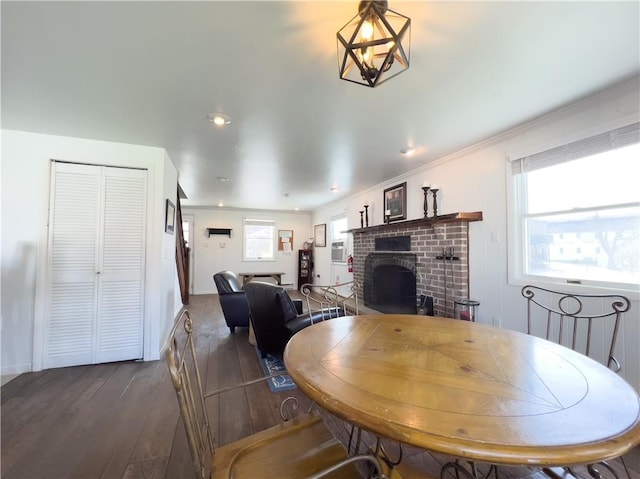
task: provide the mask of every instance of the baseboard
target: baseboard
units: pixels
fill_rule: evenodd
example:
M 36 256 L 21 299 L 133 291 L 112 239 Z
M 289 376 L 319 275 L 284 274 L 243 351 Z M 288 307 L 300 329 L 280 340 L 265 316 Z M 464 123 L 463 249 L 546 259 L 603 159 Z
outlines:
M 2 366 L 1 371 L 1 376 L 15 376 L 24 373 L 32 371 L 32 363 L 25 363 L 23 364 L 12 365 L 6 366 Z
M 16 374 L 14 375 L 5 375 L 1 376 L 0 381 L 0 386 L 3 386 L 9 382 L 20 375 Z
M 207 290 L 201 291 L 203 290 L 197 291 L 195 291 L 189 294 L 196 295 L 203 295 L 214 294 L 218 294 L 217 288 L 216 290 Z

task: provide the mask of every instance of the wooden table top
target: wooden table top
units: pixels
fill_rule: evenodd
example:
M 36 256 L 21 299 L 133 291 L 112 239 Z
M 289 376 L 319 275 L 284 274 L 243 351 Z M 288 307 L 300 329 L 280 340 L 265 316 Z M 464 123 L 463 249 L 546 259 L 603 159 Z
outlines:
M 322 407 L 347 421 L 384 437 L 429 450 L 474 460 L 499 464 L 554 466 L 591 463 L 616 457 L 640 443 L 640 400 L 634 389 L 615 373 L 583 355 L 545 340 L 508 330 L 471 322 L 425 316 L 388 314 L 344 317 L 315 324 L 295 334 L 286 347 L 284 359 L 288 371 L 301 390 Z

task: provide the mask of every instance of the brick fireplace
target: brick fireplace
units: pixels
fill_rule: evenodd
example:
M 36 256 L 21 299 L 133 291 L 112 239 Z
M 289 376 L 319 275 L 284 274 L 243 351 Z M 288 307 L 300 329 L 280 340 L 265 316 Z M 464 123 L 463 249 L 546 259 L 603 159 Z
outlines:
M 455 213 L 432 218 L 404 221 L 351 230 L 354 241 L 354 279 L 359 285 L 358 295 L 364 299 L 365 267 L 368 256 L 395 253 L 415 255 L 416 297 L 423 295 L 433 298 L 434 315 L 439 316 L 452 317 L 454 310 L 454 300 L 469 297 L 468 222 L 482 220 L 482 211 L 471 213 Z M 395 247 L 396 243 L 403 245 L 400 252 Z M 385 247 L 393 249 L 385 251 Z

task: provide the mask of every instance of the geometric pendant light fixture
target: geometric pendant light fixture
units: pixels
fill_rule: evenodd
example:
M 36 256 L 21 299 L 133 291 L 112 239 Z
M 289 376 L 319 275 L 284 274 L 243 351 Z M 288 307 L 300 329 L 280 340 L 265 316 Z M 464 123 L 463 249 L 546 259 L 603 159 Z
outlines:
M 338 56 L 340 79 L 371 87 L 376 87 L 391 78 L 408 69 L 410 56 L 410 18 L 388 9 L 388 1 L 360 1 L 357 15 L 350 20 L 344 27 L 337 32 Z

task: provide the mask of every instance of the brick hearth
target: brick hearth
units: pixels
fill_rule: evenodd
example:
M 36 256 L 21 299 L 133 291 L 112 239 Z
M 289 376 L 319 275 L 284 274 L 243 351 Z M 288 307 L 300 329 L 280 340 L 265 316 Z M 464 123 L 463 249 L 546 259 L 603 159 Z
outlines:
M 416 291 L 418 299 L 421 294 L 434 297 L 434 315 L 439 316 L 452 317 L 454 312 L 454 300 L 468 297 L 469 289 L 468 222 L 482 220 L 482 211 L 472 213 L 456 213 L 432 218 L 406 221 L 350 230 L 354 237 L 354 279 L 359 285 L 358 297 L 363 297 L 364 271 L 365 260 L 368 254 L 375 251 L 375 238 L 391 238 L 401 236 L 411 236 L 410 244 L 411 252 L 417 255 L 417 272 Z M 451 247 L 455 248 L 453 255 L 459 259 L 450 260 L 436 259 L 442 256 L 445 249 L 448 256 Z

